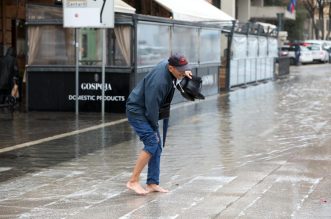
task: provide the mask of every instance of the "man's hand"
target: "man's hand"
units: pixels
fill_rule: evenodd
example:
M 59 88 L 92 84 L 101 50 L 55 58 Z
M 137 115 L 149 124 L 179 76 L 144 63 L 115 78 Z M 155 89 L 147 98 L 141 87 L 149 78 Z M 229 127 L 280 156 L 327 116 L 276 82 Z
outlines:
M 190 71 L 185 71 L 184 75 L 189 78 L 192 79 L 192 72 Z

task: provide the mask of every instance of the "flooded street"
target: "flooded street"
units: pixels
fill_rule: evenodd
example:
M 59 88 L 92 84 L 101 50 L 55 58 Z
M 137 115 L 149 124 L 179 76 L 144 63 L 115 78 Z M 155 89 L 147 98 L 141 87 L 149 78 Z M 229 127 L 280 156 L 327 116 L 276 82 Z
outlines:
M 0 119 L 0 218 L 41 218 L 97 218 L 228 218 L 331 218 L 331 121 L 331 64 L 326 64 L 291 67 L 291 73 L 287 78 L 249 86 L 245 89 L 239 88 L 231 92 L 209 97 L 202 101 L 174 105 L 172 110 L 166 146 L 163 150 L 161 165 L 161 185 L 171 191 L 166 194 L 149 194 L 145 196 L 139 196 L 128 190 L 125 185 L 130 175 L 138 154 L 142 148 L 142 144 L 128 124 L 124 115 L 107 115 L 103 122 L 97 114 L 84 114 L 77 119 L 73 113 L 40 113 L 36 112 L 15 114 L 13 119 Z M 145 182 L 146 170 L 142 173 L 141 182 Z

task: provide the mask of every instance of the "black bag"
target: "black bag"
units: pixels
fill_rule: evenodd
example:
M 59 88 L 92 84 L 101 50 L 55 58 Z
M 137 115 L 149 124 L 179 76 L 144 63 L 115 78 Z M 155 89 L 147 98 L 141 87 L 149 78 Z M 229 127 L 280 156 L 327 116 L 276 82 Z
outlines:
M 182 96 L 186 99 L 190 101 L 194 101 L 196 99 L 205 99 L 204 95 L 201 94 L 202 82 L 202 81 L 201 77 L 196 76 L 192 76 L 192 79 L 188 78 L 189 77 L 184 77 L 181 81 L 176 87 L 180 92 Z

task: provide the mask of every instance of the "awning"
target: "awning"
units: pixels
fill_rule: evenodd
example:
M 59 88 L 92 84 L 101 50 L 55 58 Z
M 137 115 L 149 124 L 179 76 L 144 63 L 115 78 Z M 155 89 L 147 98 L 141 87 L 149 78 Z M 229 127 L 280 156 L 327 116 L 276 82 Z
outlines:
M 135 14 L 136 9 L 132 7 L 126 3 L 121 0 L 115 0 L 114 3 L 114 10 L 115 12 L 126 13 Z
M 153 0 L 168 10 L 173 13 L 173 19 L 179 20 L 190 21 L 230 21 L 235 20 L 231 16 L 225 13 L 205 0 Z
M 265 33 L 273 31 L 275 29 L 277 29 L 277 26 L 269 23 L 260 22 L 256 22 L 256 24 L 258 24 L 262 26 Z

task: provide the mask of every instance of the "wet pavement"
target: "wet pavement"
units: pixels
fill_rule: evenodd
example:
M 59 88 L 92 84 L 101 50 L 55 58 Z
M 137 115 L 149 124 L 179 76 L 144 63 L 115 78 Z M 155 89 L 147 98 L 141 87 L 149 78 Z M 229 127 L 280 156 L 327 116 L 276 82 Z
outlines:
M 331 218 L 331 122 L 331 65 L 309 65 L 291 68 L 291 75 L 283 79 L 261 84 L 210 97 L 205 100 L 192 103 L 177 104 L 173 107 L 168 133 L 167 144 L 163 151 L 161 166 L 161 185 L 171 191 L 166 194 L 155 193 L 144 196 L 136 195 L 126 189 L 125 184 L 129 177 L 138 153 L 142 149 L 142 144 L 129 126 L 123 114 L 106 115 L 103 119 L 96 113 L 85 113 L 77 117 L 72 113 L 31 112 L 27 113 L 15 113 L 13 119 L 0 118 L 0 218 L 74 218 L 124 218 L 296 218 Z M 145 181 L 147 171 L 143 171 L 141 182 Z

